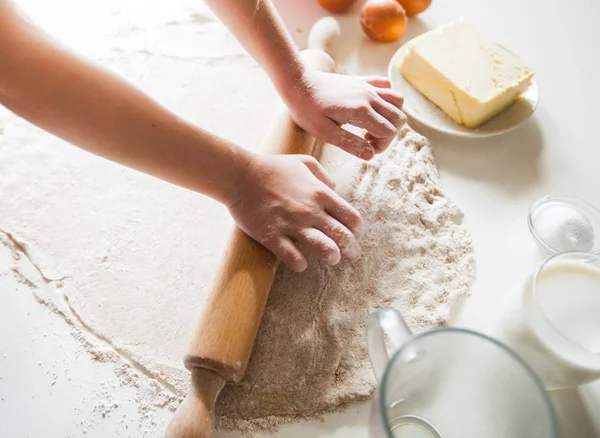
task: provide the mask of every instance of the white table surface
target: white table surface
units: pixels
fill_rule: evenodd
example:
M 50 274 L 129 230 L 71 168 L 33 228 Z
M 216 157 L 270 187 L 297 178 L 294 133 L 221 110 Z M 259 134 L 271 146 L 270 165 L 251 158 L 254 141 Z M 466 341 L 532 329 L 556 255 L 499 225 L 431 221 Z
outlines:
M 431 9 L 417 19 L 410 19 L 409 36 L 461 17 L 483 29 L 498 42 L 513 50 L 535 67 L 541 94 L 541 104 L 533 118 L 518 130 L 497 138 L 478 140 L 455 139 L 422 129 L 432 142 L 446 191 L 465 211 L 467 225 L 474 239 L 477 261 L 477 282 L 456 323 L 484 330 L 504 296 L 519 278 L 531 271 L 538 259 L 526 232 L 525 218 L 529 207 L 537 198 L 550 193 L 576 195 L 600 207 L 600 145 L 597 137 L 600 91 L 597 19 L 600 15 L 600 2 L 593 0 L 560 1 L 556 0 L 434 0 Z M 120 386 L 110 366 L 96 363 L 80 350 L 66 323 L 35 302 L 29 290 L 6 276 L 0 278 L 0 437 L 96 437 L 137 436 L 160 437 L 171 414 L 165 410 L 158 413 L 155 427 L 139 427 L 137 405 L 132 388 L 119 387 L 117 392 L 118 406 L 105 419 L 92 414 L 99 393 L 108 385 Z M 600 437 L 600 381 L 580 389 L 552 394 L 560 417 L 561 437 Z M 285 427 L 276 435 L 282 437 L 365 437 L 368 406 L 358 405 L 343 413 L 329 416 L 324 423 L 307 422 Z M 344 41 L 340 50 L 342 54 L 358 45 L 357 57 L 346 61 L 356 66 L 361 73 L 385 73 L 386 61 L 400 44 L 379 45 L 371 43 L 359 33 L 355 14 L 342 18 Z M 325 13 L 311 0 L 277 0 L 277 5 L 299 45 L 305 46 L 309 25 Z M 0 252 L 0 267 L 6 268 L 10 262 Z

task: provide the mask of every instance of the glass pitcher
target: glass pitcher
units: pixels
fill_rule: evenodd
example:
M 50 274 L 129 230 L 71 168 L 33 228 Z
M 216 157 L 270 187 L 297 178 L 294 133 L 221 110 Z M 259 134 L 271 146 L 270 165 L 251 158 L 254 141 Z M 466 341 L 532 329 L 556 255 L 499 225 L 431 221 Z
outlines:
M 375 375 L 379 385 L 372 404 L 369 431 L 370 438 L 501 438 L 557 438 L 555 413 L 538 377 L 516 354 L 495 340 L 473 331 L 456 328 L 441 328 L 413 335 L 398 312 L 390 308 L 381 308 L 372 315 L 367 326 L 367 347 Z
M 539 375 L 547 389 L 561 389 L 575 387 L 600 378 L 600 256 L 590 253 L 568 252 L 551 256 L 540 265 L 537 270 L 514 288 L 505 300 L 491 331 L 492 335 L 506 344 L 523 358 Z

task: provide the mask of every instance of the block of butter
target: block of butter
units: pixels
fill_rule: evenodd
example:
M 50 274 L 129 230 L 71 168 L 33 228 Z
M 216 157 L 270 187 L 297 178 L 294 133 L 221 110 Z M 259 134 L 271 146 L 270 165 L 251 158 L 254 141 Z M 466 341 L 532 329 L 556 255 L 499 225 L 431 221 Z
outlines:
M 419 36 L 407 44 L 407 55 L 403 58 L 400 68 L 401 73 L 409 83 L 444 111 L 452 119 L 468 128 L 476 128 L 508 107 L 529 86 L 534 70 L 512 53 L 490 40 L 471 25 L 462 20 L 448 24 Z

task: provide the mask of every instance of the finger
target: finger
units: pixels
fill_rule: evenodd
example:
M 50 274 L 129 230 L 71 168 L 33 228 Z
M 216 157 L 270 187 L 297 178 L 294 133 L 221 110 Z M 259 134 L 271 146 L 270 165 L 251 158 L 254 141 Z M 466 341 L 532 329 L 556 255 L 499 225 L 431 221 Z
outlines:
M 383 139 L 377 138 L 366 132 L 365 138 L 373 148 L 377 154 L 385 151 L 390 146 L 393 141 L 395 137 Z
M 361 249 L 354 234 L 339 222 L 330 216 L 323 221 L 317 228 L 327 236 L 334 241 L 340 250 L 343 256 L 353 260 L 357 259 L 361 253 Z
M 402 127 L 406 121 L 406 118 L 402 111 L 395 106 L 387 102 L 382 99 L 377 99 L 372 102 L 372 107 L 382 116 L 391 123 L 398 129 Z
M 365 137 L 365 139 L 373 148 L 375 150 L 379 152 L 381 147 L 378 143 L 378 139 L 371 134 L 367 132 L 364 137 Z
M 369 143 L 373 148 L 377 154 L 381 153 L 387 150 L 387 149 L 391 144 L 394 140 L 395 136 L 394 137 L 380 138 L 374 138 L 374 136 L 372 140 L 369 140 Z
M 392 137 L 396 135 L 397 131 L 396 127 L 389 121 L 375 110 L 370 104 L 369 106 L 358 110 L 354 110 L 354 112 L 348 119 L 348 123 L 366 130 L 376 137 L 381 138 Z
M 330 266 L 338 264 L 341 259 L 341 253 L 336 243 L 329 237 L 322 232 L 314 228 L 308 228 L 300 231 L 295 237 L 308 251 Z
M 382 99 L 391 104 L 401 110 L 403 105 L 404 101 L 403 96 L 399 93 L 391 89 L 387 88 L 378 88 L 376 91 L 377 93 Z
M 375 151 L 372 145 L 364 139 L 347 131 L 332 120 L 330 118 L 323 126 L 319 133 L 321 138 L 326 142 L 338 147 L 353 155 L 365 160 L 369 160 L 373 158 L 375 154 Z
M 262 242 L 261 243 L 283 262 L 288 268 L 294 272 L 302 272 L 306 270 L 308 266 L 306 259 L 299 249 L 296 246 L 288 237 L 283 236 L 279 236 Z
M 327 197 L 323 199 L 323 205 L 327 213 L 339 222 L 353 234 L 357 238 L 361 237 L 363 230 L 363 223 L 362 218 L 359 212 L 340 196 L 331 190 Z
M 379 97 L 373 100 L 371 104 L 376 111 L 383 117 L 399 129 L 403 127 L 406 122 L 406 117 L 403 112 L 398 109 L 398 108 Z M 397 133 L 392 136 L 382 137 L 378 137 L 370 133 L 365 134 L 365 138 L 375 149 L 379 153 L 385 151 L 395 138 Z
M 390 88 L 391 86 L 390 80 L 386 77 L 380 76 L 368 76 L 370 77 L 365 77 L 366 82 L 375 87 L 380 88 Z
M 330 188 L 335 190 L 335 182 L 326 170 L 314 157 L 310 156 L 302 156 L 302 160 L 307 167 L 313 174 L 316 177 Z

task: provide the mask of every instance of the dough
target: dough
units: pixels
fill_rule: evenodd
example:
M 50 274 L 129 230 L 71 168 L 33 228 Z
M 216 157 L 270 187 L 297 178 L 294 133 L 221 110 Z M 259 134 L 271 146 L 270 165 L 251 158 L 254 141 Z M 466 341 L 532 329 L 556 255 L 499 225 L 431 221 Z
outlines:
M 16 266 L 14 274 L 29 285 L 37 298 L 73 325 L 73 332 L 97 360 L 112 361 L 123 382 L 139 387 L 141 410 L 170 405 L 174 409 L 190 384 L 181 359 L 232 224 L 226 210 L 214 201 L 80 151 L 2 110 L 0 124 L 0 244 L 11 249 L 14 259 L 29 258 L 38 272 L 21 272 Z M 279 269 L 245 381 L 225 389 L 218 406 L 220 427 L 249 429 L 270 427 L 299 416 L 312 416 L 370 396 L 375 385 L 364 350 L 364 324 L 371 310 L 387 304 L 402 309 L 414 330 L 445 324 L 455 299 L 467 293 L 474 276 L 471 241 L 465 229 L 457 224 L 462 213 L 443 193 L 427 140 L 407 128 L 403 131 L 401 141 L 371 163 L 362 163 L 338 150 L 327 149 L 324 161 L 337 179 L 340 192 L 362 211 L 368 224 L 361 261 L 330 268 L 312 262 L 309 272 L 299 275 Z M 126 77 L 182 116 L 256 151 L 278 98 L 267 78 L 226 31 L 197 0 L 178 0 L 150 7 L 136 0 L 99 2 L 91 12 L 74 0 L 61 0 L 49 9 L 39 0 L 24 2 L 47 29 Z M 67 8 L 84 18 L 66 27 L 58 12 Z

